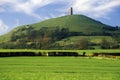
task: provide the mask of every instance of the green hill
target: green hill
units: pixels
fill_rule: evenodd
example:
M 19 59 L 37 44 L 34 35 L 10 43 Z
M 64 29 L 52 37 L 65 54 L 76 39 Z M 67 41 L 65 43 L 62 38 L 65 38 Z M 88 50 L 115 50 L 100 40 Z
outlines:
M 33 27 L 33 29 L 38 30 L 43 27 L 54 27 L 59 26 L 61 28 L 66 27 L 64 28 L 69 28 L 70 31 L 77 32 L 81 32 L 87 34 L 89 34 L 95 32 L 95 33 L 100 32 L 102 33 L 104 31 L 103 28 L 104 27 L 108 27 L 108 25 L 106 25 L 100 22 L 90 18 L 83 15 L 66 15 L 68 16 L 64 16 L 56 18 L 46 20 L 38 23 L 32 24 L 29 25 Z M 2 36 L 1 38 L 0 36 L 0 41 L 1 41 L 5 40 L 5 41 L 9 40 L 9 37 L 10 39 L 12 33 L 16 31 L 18 32 L 15 34 L 20 35 L 20 33 L 27 33 L 24 31 L 25 32 L 20 31 L 20 32 L 16 30 L 18 30 L 22 29 L 26 27 L 26 25 L 23 26 L 21 26 L 16 28 L 7 34 Z M 5 39 L 6 38 L 7 38 L 6 40 Z
M 69 16 L 64 16 L 57 18 L 50 19 L 40 22 L 41 23 L 32 24 L 33 27 L 35 27 L 35 29 L 39 29 L 41 27 L 51 27 L 56 26 L 65 27 L 70 29 L 70 31 L 80 32 L 87 33 L 95 32 L 99 32 L 103 31 L 103 27 L 109 27 L 107 25 L 103 24 L 100 22 L 94 20 L 88 17 L 81 15 L 67 15 Z
M 54 44 L 55 43 L 56 43 L 63 40 L 64 39 L 68 39 L 66 38 L 72 37 L 71 40 L 73 40 L 75 42 L 80 39 L 82 38 L 80 37 L 73 37 L 76 36 L 97 36 L 99 37 L 93 37 L 92 42 L 94 42 L 96 40 L 100 41 L 102 39 L 98 36 L 110 36 L 113 34 L 111 33 L 115 33 L 115 35 L 119 33 L 119 30 L 115 28 L 108 25 L 107 25 L 95 20 L 83 15 L 66 15 L 68 16 L 57 17 L 59 18 L 54 18 L 42 21 L 34 24 L 30 24 L 18 27 L 14 29 L 10 32 L 4 35 L 0 36 L 0 43 L 8 45 L 9 42 L 9 45 L 16 45 L 16 47 L 21 45 L 25 47 L 28 46 L 26 47 L 32 48 L 30 47 L 35 48 L 38 44 L 39 46 L 48 44 L 53 46 Z M 45 45 L 43 48 L 40 49 L 45 49 Z M 24 47 L 19 47 L 22 48 Z M 37 49 L 39 49 L 38 47 Z M 76 38 L 78 39 L 75 39 Z M 24 44 L 26 45 L 23 45 Z

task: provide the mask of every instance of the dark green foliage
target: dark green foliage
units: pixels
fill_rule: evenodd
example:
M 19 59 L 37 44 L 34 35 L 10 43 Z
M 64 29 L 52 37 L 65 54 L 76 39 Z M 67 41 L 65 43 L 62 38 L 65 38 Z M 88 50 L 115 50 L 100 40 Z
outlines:
M 114 27 L 109 26 L 107 27 L 103 27 L 104 30 L 113 31 L 119 30 L 119 27 L 118 26 Z
M 113 38 L 120 43 L 120 30 L 118 30 L 114 32 L 113 31 L 112 36 Z
M 69 37 L 69 29 L 67 28 L 61 28 L 61 29 L 58 27 L 43 27 L 39 30 L 35 30 L 31 28 L 33 27 L 29 27 L 28 29 L 27 27 L 26 34 L 24 33 L 22 33 L 19 35 L 14 34 L 17 32 L 13 32 L 13 34 L 11 36 L 11 40 L 10 44 L 9 42 L 7 42 L 1 45 L 5 45 L 0 47 L 5 48 L 14 48 L 18 49 L 16 48 L 23 49 L 33 49 L 31 48 L 36 49 L 48 49 L 52 46 L 51 44 L 56 41 L 63 39 L 67 37 Z M 26 29 L 22 29 L 20 30 L 19 31 L 23 30 L 21 31 L 23 31 Z
M 112 49 L 119 48 L 119 45 L 117 41 L 112 41 L 112 42 L 104 38 L 102 39 L 100 44 L 102 49 Z
M 79 49 L 86 50 L 84 49 L 89 49 L 90 42 L 89 39 L 85 38 L 81 38 L 83 39 L 80 39 L 77 43 Z

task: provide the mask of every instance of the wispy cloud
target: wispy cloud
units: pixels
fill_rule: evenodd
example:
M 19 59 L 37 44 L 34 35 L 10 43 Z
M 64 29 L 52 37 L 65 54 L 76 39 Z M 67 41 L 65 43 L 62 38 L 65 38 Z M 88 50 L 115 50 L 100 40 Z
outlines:
M 9 27 L 0 19 L 0 35 L 1 35 L 7 32 L 7 31 Z
M 96 17 L 100 18 L 98 17 L 106 17 L 110 12 L 114 11 L 115 8 L 119 6 L 120 6 L 120 0 L 74 0 L 69 3 L 71 3 L 70 7 L 71 6 L 74 8 L 75 12 L 75 13 L 84 14 L 88 15 L 89 16 Z
M 42 7 L 51 3 L 51 0 L 29 0 L 25 2 L 20 2 L 22 3 L 18 2 L 16 3 L 13 8 L 14 8 L 15 11 L 19 12 L 23 12 L 24 13 L 35 17 L 41 19 L 41 16 L 35 13 L 35 9 L 36 11 L 37 9 Z
M 36 18 L 41 19 L 44 17 L 42 16 L 41 18 L 40 14 L 37 14 L 36 11 L 37 9 L 41 8 L 50 4 L 54 4 L 53 5 L 58 3 L 59 4 L 64 4 L 66 5 L 61 8 L 65 7 L 66 8 L 61 10 L 59 7 L 59 11 L 60 9 L 63 13 L 64 12 L 68 11 L 66 9 L 70 7 L 73 7 L 74 9 L 74 13 L 81 14 L 83 14 L 94 17 L 104 17 L 106 16 L 111 12 L 117 7 L 120 6 L 120 0 L 0 0 L 0 6 L 3 6 L 5 5 L 10 7 L 6 7 L 13 11 L 27 14 L 28 15 L 32 16 Z M 3 8 L 1 7 L 0 8 L 0 12 L 2 12 L 6 10 L 4 6 Z
M 31 16 L 41 19 L 41 16 L 35 13 L 35 9 L 36 11 L 37 9 L 45 6 L 53 2 L 53 0 L 11 0 L 13 1 L 9 0 L 0 0 L 0 6 L 7 6 L 7 8 L 8 8 L 12 11 L 23 13 L 24 13 Z M 2 12 L 4 10 L 8 10 L 4 7 L 2 8 L 0 8 L 0 12 Z
M 67 1 L 61 0 L 11 0 L 13 1 L 9 0 L 0 0 L 0 6 L 8 6 L 6 7 L 0 8 L 0 12 L 4 11 L 2 10 L 7 11 L 5 10 L 17 12 L 24 13 L 28 15 L 32 16 L 39 19 L 43 19 L 45 17 L 41 16 L 41 14 L 37 14 L 36 11 L 36 10 L 41 8 L 50 4 L 53 4 L 60 3 L 58 4 L 63 3 Z
M 68 1 L 60 0 L 27 0 L 26 2 L 20 3 L 17 2 L 15 6 L 14 5 L 14 10 L 19 12 L 23 12 L 27 14 L 35 17 L 39 19 L 43 19 L 46 18 L 40 15 L 42 14 L 39 14 L 39 15 L 35 13 L 36 10 L 41 8 L 50 4 L 58 4 L 56 3 L 61 4 Z

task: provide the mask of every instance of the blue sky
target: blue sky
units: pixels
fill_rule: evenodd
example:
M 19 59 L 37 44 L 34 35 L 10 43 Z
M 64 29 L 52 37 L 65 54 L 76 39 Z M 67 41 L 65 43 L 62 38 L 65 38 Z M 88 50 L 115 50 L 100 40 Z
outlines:
M 71 7 L 73 7 L 74 11 L 74 14 L 80 14 L 88 16 L 92 18 L 100 21 L 104 23 L 112 26 L 116 26 L 116 25 L 120 26 L 120 0 L 0 0 L 0 35 L 2 35 L 8 32 L 18 26 L 23 25 L 39 22 L 46 19 L 53 18 L 66 15 L 68 14 L 68 9 Z

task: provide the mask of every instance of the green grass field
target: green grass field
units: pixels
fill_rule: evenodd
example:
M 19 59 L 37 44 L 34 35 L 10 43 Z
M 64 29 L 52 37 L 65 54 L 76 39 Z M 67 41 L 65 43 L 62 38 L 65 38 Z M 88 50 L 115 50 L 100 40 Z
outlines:
M 119 80 L 120 78 L 120 60 L 116 59 L 111 59 L 107 60 L 103 59 L 85 58 L 79 57 L 8 57 L 4 58 L 0 58 L 0 80 Z

